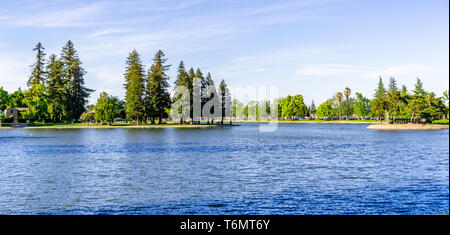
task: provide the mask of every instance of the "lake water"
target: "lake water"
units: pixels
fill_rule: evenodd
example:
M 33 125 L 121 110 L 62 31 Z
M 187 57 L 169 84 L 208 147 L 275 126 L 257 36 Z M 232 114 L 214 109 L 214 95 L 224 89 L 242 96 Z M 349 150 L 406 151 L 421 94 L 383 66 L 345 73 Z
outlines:
M 0 214 L 345 214 L 449 214 L 449 130 L 425 131 L 391 131 L 369 130 L 362 124 L 279 124 L 277 131 L 270 133 L 259 133 L 259 124 L 248 123 L 230 128 L 181 129 L 80 129 L 0 130 Z

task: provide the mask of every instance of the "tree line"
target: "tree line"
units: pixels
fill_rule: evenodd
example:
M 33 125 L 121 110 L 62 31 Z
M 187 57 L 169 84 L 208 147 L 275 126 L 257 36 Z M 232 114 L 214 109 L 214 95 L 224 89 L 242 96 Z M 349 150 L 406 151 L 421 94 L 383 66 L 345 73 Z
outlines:
M 384 119 L 387 123 L 404 122 L 432 122 L 439 119 L 449 119 L 449 104 L 448 91 L 445 91 L 441 97 L 436 96 L 434 92 L 428 92 L 424 90 L 422 81 L 418 78 L 412 91 L 408 91 L 404 85 L 399 89 L 395 78 L 391 77 L 387 89 L 385 86 L 381 77 L 380 78 L 372 99 L 365 97 L 362 93 L 356 92 L 352 98 L 352 90 L 348 87 L 344 88 L 342 92 L 340 91 L 316 107 L 314 100 L 308 107 L 304 102 L 303 96 L 299 94 L 276 99 L 271 102 L 267 100 L 257 101 L 250 101 L 245 105 L 240 101 L 236 99 L 233 100 L 233 117 L 244 119 L 259 119 L 263 117 L 268 113 L 277 111 L 276 116 L 279 119 L 286 119 L 290 120 L 299 119 L 322 119 L 329 120 L 334 119 L 338 120 L 361 119 L 376 119 L 380 122 Z
M 448 95 L 448 91 L 444 91 L 443 95 L 439 97 L 433 92 L 426 92 L 421 81 L 418 77 L 413 90 L 409 91 L 404 84 L 400 89 L 395 78 L 391 77 L 386 89 L 382 78 L 380 77 L 372 99 L 367 98 L 360 93 L 356 92 L 354 97 L 350 97 L 351 93 L 351 88 L 345 88 L 343 92 L 338 92 L 331 98 L 322 103 L 317 109 L 317 117 L 330 119 L 334 117 L 341 120 L 343 115 L 346 119 L 353 118 L 364 119 L 375 118 L 380 122 L 384 119 L 386 123 L 405 122 L 432 122 L 439 119 L 448 119 L 449 114 Z
M 169 76 L 166 74 L 170 67 L 163 51 L 158 50 L 153 58 L 153 62 L 146 71 L 140 55 L 135 49 L 126 57 L 124 79 L 125 99 L 122 100 L 105 92 L 101 92 L 96 104 L 87 105 L 87 99 L 94 90 L 86 87 L 84 79 L 86 72 L 72 42 L 68 41 L 62 49 L 59 56 L 53 54 L 47 57 L 40 42 L 32 49 L 36 52 L 35 63 L 31 66 L 31 73 L 27 82 L 27 89 L 23 91 L 20 89 L 10 94 L 0 86 L 0 110 L 15 107 L 25 107 L 29 109 L 22 114 L 23 119 L 39 122 L 104 122 L 110 124 L 119 118 L 137 125 L 144 123 L 163 123 L 173 112 L 180 114 L 186 112 L 187 116 L 179 115 L 178 123 L 199 123 L 203 117 L 207 123 L 214 123 L 218 118 L 221 124 L 227 116 L 239 119 L 259 118 L 296 119 L 301 118 L 340 119 L 377 119 L 380 123 L 383 119 L 387 122 L 431 122 L 438 119 L 448 119 L 449 113 L 448 100 L 448 90 L 439 98 L 435 93 L 424 90 L 422 81 L 418 78 L 413 90 L 408 91 L 404 84 L 400 89 L 392 76 L 386 89 L 381 76 L 372 99 L 368 98 L 357 92 L 352 98 L 352 90 L 347 87 L 316 107 L 313 100 L 309 106 L 305 105 L 303 96 L 299 94 L 273 100 L 251 101 L 245 105 L 237 99 L 231 100 L 230 90 L 223 79 L 217 89 L 209 72 L 205 74 L 198 68 L 186 68 L 183 60 L 179 63 L 172 96 L 170 92 Z M 210 114 L 221 110 L 220 116 Z M 211 101 L 215 101 L 217 105 L 211 105 Z M 182 104 L 174 109 L 174 104 Z M 231 114 L 226 115 L 230 109 Z
M 174 94 L 171 98 L 169 78 L 166 73 L 170 67 L 163 51 L 158 50 L 154 57 L 153 62 L 146 71 L 140 55 L 135 49 L 126 57 L 124 79 L 125 99 L 122 100 L 105 92 L 101 92 L 96 104 L 87 105 L 87 99 L 94 90 L 87 88 L 84 84 L 85 69 L 81 67 L 81 62 L 72 42 L 68 41 L 61 51 L 60 56 L 50 55 L 47 59 L 42 44 L 38 43 L 34 49 L 36 53 L 35 63 L 31 67 L 32 71 L 27 83 L 28 89 L 24 91 L 20 89 L 10 94 L 0 86 L 0 110 L 17 107 L 25 107 L 29 109 L 22 113 L 22 119 L 39 122 L 49 121 L 54 123 L 63 122 L 105 122 L 110 124 L 118 118 L 124 119 L 138 125 L 143 123 L 162 124 L 169 116 L 172 103 L 182 100 L 179 90 L 184 86 L 187 90 L 190 98 L 184 105 L 189 107 L 190 115 L 186 119 L 181 119 L 179 123 L 194 123 L 194 90 L 198 90 L 200 94 L 201 113 L 208 102 L 214 99 L 219 101 L 220 105 L 216 107 L 212 106 L 208 112 L 214 113 L 214 108 L 222 107 L 221 117 L 213 116 L 212 120 L 208 118 L 207 123 L 214 123 L 214 118 L 219 118 L 223 124 L 227 107 L 231 110 L 231 96 L 227 85 L 223 79 L 217 90 L 210 72 L 205 77 L 199 68 L 186 70 L 183 60 L 179 64 L 177 77 L 174 84 Z
M 23 92 L 20 88 L 12 94 L 9 94 L 0 86 L 0 111 L 6 108 L 19 107 L 28 107 L 22 118 L 37 121 L 51 120 L 53 122 L 63 122 L 76 121 L 85 110 L 87 99 L 94 90 L 90 89 L 85 86 L 84 76 L 86 73 L 72 42 L 68 41 L 62 49 L 59 57 L 53 53 L 47 58 L 41 43 L 38 43 L 33 49 L 36 53 L 35 63 L 31 67 L 32 72 L 28 79 L 27 83 L 28 89 Z

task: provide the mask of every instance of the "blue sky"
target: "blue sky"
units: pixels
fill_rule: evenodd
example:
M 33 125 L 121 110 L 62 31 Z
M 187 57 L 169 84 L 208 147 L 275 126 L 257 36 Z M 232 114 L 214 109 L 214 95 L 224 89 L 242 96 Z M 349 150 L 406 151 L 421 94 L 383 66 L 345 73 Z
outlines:
M 95 101 L 100 91 L 104 91 L 123 98 L 124 65 L 127 54 L 135 47 L 140 53 L 147 69 L 156 50 L 162 49 L 172 65 L 169 75 L 173 84 L 179 62 L 183 59 L 187 66 L 198 67 L 205 72 L 210 72 L 217 83 L 224 78 L 230 86 L 278 86 L 280 96 L 302 94 L 308 105 L 313 98 L 317 105 L 347 86 L 354 92 L 362 92 L 365 96 L 372 97 L 379 75 L 387 81 L 390 76 L 396 77 L 399 83 L 412 88 L 417 76 L 422 79 L 426 89 L 441 95 L 449 86 L 449 4 L 447 0 L 402 1 L 314 0 L 283 1 L 243 0 L 128 1 L 0 1 L 0 85 L 10 91 L 26 87 L 26 82 L 34 56 L 32 49 L 37 42 L 42 42 L 47 54 L 58 53 L 67 40 L 72 40 L 88 73 L 85 77 L 87 86 L 97 90 L 89 100 Z

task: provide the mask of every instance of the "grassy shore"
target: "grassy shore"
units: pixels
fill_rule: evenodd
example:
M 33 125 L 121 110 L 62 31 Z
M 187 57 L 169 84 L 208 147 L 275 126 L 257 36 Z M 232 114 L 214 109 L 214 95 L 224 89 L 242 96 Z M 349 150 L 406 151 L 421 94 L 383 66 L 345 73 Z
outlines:
M 112 123 L 111 125 L 96 123 L 89 123 L 91 124 L 85 123 L 33 123 L 28 126 L 22 129 L 72 129 L 103 128 L 204 128 L 215 127 L 219 125 L 194 124 L 196 125 L 188 124 L 167 123 L 163 124 L 146 124 L 136 125 L 129 123 Z M 0 129 L 11 129 L 10 125 L 6 126 L 0 127 Z
M 278 120 L 279 123 L 313 123 L 332 124 L 369 124 L 376 123 L 376 120 Z M 266 122 L 270 122 L 267 120 L 233 120 L 233 122 L 240 123 L 253 123 Z
M 448 129 L 449 127 L 448 125 L 438 124 L 376 124 L 366 127 L 369 129 L 388 130 L 437 130 Z

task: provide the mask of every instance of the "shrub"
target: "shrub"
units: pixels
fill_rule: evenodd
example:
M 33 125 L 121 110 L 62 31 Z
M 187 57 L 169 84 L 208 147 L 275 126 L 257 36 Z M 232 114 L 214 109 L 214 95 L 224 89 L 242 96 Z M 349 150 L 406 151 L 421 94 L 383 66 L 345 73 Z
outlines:
M 446 120 L 435 120 L 434 119 L 433 124 L 444 124 L 449 125 L 449 120 L 448 119 Z

